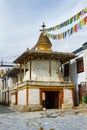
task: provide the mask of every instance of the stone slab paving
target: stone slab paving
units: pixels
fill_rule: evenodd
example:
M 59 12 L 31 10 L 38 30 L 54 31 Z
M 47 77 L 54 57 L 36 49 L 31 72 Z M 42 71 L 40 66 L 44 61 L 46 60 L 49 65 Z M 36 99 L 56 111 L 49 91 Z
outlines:
M 50 110 L 35 112 L 27 112 L 23 113 L 17 112 L 11 110 L 7 107 L 3 107 L 5 108 L 2 110 L 1 109 L 1 107 L 3 108 L 0 104 L 0 110 L 1 111 L 0 114 L 0 130 L 87 130 L 87 111 L 81 110 L 75 109 L 77 110 L 63 110 L 65 111 L 61 110 L 61 111 L 57 110 L 53 109 L 55 110 Z M 8 110 L 8 111 L 5 110 L 9 109 Z M 4 113 L 3 111 L 4 110 Z

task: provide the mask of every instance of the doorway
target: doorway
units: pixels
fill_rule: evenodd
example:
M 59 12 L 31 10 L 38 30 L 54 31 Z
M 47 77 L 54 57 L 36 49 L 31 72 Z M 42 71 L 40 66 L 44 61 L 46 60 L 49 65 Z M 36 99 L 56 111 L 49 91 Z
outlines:
M 54 109 L 59 108 L 59 92 L 57 91 L 46 91 L 45 94 L 45 105 L 47 109 Z

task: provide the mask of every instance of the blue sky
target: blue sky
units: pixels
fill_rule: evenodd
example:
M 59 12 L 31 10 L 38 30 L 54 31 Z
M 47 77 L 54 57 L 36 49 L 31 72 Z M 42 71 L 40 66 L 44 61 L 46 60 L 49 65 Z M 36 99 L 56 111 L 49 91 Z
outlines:
M 6 61 L 14 60 L 16 57 L 17 56 L 21 54 L 25 51 L 27 47 L 30 48 L 32 48 L 37 41 L 41 32 L 39 31 L 44 20 L 46 27 L 51 27 L 57 25 L 62 22 L 66 20 L 74 15 L 86 7 L 87 7 L 87 0 L 36 0 L 0 0 L 0 59 L 2 59 Z M 71 52 L 80 47 L 83 43 L 87 42 L 87 25 L 85 26 L 84 26 L 82 30 L 81 30 L 77 33 L 72 35 L 71 37 L 67 37 L 66 39 L 62 40 L 50 40 L 52 44 L 52 49 L 56 51 Z

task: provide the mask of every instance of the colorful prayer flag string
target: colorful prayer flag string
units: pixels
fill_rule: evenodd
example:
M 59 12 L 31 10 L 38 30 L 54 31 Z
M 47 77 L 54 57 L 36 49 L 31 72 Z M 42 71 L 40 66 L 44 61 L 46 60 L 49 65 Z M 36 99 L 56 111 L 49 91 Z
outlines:
M 44 35 L 46 35 L 48 32 L 53 31 L 54 31 L 61 28 L 73 23 L 74 22 L 79 19 L 83 16 L 85 16 L 83 15 L 87 13 L 87 6 L 86 8 L 82 10 L 72 17 L 67 20 L 63 22 L 62 23 L 50 28 L 45 29 L 44 31 Z
M 48 33 L 46 34 L 47 36 L 48 37 L 55 40 L 58 39 L 58 40 L 63 39 L 64 39 L 68 36 L 70 36 L 75 33 L 79 31 L 78 30 L 82 28 L 82 26 L 87 24 L 87 16 L 85 17 L 78 23 L 71 28 L 62 33 L 58 34 L 52 34 Z

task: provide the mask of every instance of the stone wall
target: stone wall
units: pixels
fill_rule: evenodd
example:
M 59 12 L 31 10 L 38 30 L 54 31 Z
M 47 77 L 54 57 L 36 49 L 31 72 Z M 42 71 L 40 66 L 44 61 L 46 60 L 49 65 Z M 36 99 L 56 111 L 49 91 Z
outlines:
M 11 108 L 14 110 L 21 112 L 25 112 L 38 111 L 42 110 L 42 106 L 40 105 L 27 105 L 29 106 L 21 105 L 17 105 L 11 104 Z

